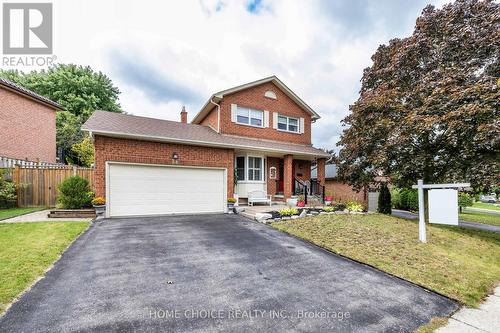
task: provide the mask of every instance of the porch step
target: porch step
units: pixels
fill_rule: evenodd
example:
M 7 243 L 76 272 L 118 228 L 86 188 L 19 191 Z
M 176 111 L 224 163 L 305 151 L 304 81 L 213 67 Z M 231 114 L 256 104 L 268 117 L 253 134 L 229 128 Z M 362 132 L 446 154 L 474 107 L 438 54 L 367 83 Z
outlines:
M 96 214 L 94 209 L 55 209 L 50 211 L 48 215 L 49 218 L 95 218 Z

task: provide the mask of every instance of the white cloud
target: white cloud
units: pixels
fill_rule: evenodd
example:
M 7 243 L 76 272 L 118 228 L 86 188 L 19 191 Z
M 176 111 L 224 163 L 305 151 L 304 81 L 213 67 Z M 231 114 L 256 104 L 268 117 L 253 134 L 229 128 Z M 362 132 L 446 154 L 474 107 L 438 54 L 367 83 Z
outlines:
M 313 127 L 313 143 L 321 147 L 334 148 L 341 132 L 340 120 L 347 115 L 349 105 L 356 100 L 363 69 L 371 64 L 370 58 L 380 43 L 386 43 L 390 38 L 406 36 L 412 32 L 415 20 L 427 2 L 426 0 L 412 1 L 410 5 L 402 5 L 400 0 L 365 1 L 361 0 L 343 1 L 316 0 L 312 1 L 290 0 L 262 1 L 256 12 L 249 12 L 246 0 L 137 1 L 127 0 L 54 0 L 55 50 L 59 62 L 88 65 L 109 75 L 122 92 L 120 99 L 124 109 L 131 114 L 178 120 L 181 105 L 187 105 L 190 120 L 213 92 L 274 74 L 281 79 L 323 117 Z

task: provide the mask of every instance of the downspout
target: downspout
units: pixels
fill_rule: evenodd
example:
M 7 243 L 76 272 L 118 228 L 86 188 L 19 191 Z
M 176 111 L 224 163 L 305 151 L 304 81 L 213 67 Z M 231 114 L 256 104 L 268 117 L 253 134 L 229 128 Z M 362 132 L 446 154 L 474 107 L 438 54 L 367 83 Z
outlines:
M 217 133 L 220 133 L 220 104 L 215 103 L 212 99 L 213 97 L 210 98 L 210 103 L 214 104 L 213 105 L 217 106 Z

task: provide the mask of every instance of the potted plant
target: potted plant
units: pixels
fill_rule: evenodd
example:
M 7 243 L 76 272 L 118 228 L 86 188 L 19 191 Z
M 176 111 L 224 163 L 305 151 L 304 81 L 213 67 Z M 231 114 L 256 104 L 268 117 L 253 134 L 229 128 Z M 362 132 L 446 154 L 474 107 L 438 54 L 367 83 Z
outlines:
M 95 210 L 97 215 L 101 215 L 105 212 L 106 208 L 106 202 L 105 198 L 101 197 L 95 197 L 91 202 Z
M 305 207 L 305 200 L 303 195 L 299 195 L 301 196 L 298 196 L 297 201 L 297 207 Z
M 332 196 L 328 195 L 326 195 L 324 201 L 325 199 L 325 205 L 330 206 L 333 200 Z
M 290 207 L 295 207 L 297 206 L 298 198 L 297 196 L 292 196 L 292 197 L 286 200 L 287 205 Z
M 234 198 L 228 198 L 227 201 L 228 213 L 231 214 L 233 213 L 234 205 L 236 203 L 236 199 Z

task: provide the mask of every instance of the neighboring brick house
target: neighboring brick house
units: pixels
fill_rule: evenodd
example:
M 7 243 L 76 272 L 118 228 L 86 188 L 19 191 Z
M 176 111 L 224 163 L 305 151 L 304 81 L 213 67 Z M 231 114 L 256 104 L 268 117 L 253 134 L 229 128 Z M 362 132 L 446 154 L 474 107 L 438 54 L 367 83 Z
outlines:
M 15 159 L 54 163 L 56 162 L 56 111 L 63 109 L 60 105 L 46 98 L 4 79 L 0 79 L 0 131 L 2 139 L 0 141 L 0 156 Z
M 363 206 L 368 207 L 368 192 L 366 189 L 358 191 L 355 191 L 351 186 L 340 181 L 337 176 L 337 166 L 334 164 L 326 164 L 325 169 L 325 183 L 324 181 L 326 195 L 332 196 L 334 201 L 346 203 L 346 202 L 353 201 L 363 204 Z M 317 171 L 315 166 L 313 166 L 311 172 L 311 178 L 316 180 L 317 176 Z
M 261 191 L 277 200 L 284 200 L 292 196 L 298 184 L 308 184 L 310 178 L 311 162 L 315 161 L 322 171 L 329 154 L 311 145 L 311 124 L 321 117 L 276 77 L 272 76 L 264 79 L 222 91 L 212 95 L 190 124 L 187 123 L 187 112 L 183 109 L 181 113 L 181 122 L 170 121 L 99 111 L 94 113 L 81 128 L 93 137 L 95 148 L 95 190 L 97 195 L 106 197 L 108 204 L 107 216 L 149 215 L 175 213 L 218 212 L 226 211 L 227 197 L 237 196 L 244 201 L 250 191 Z M 324 183 L 324 172 L 320 172 L 318 183 Z

